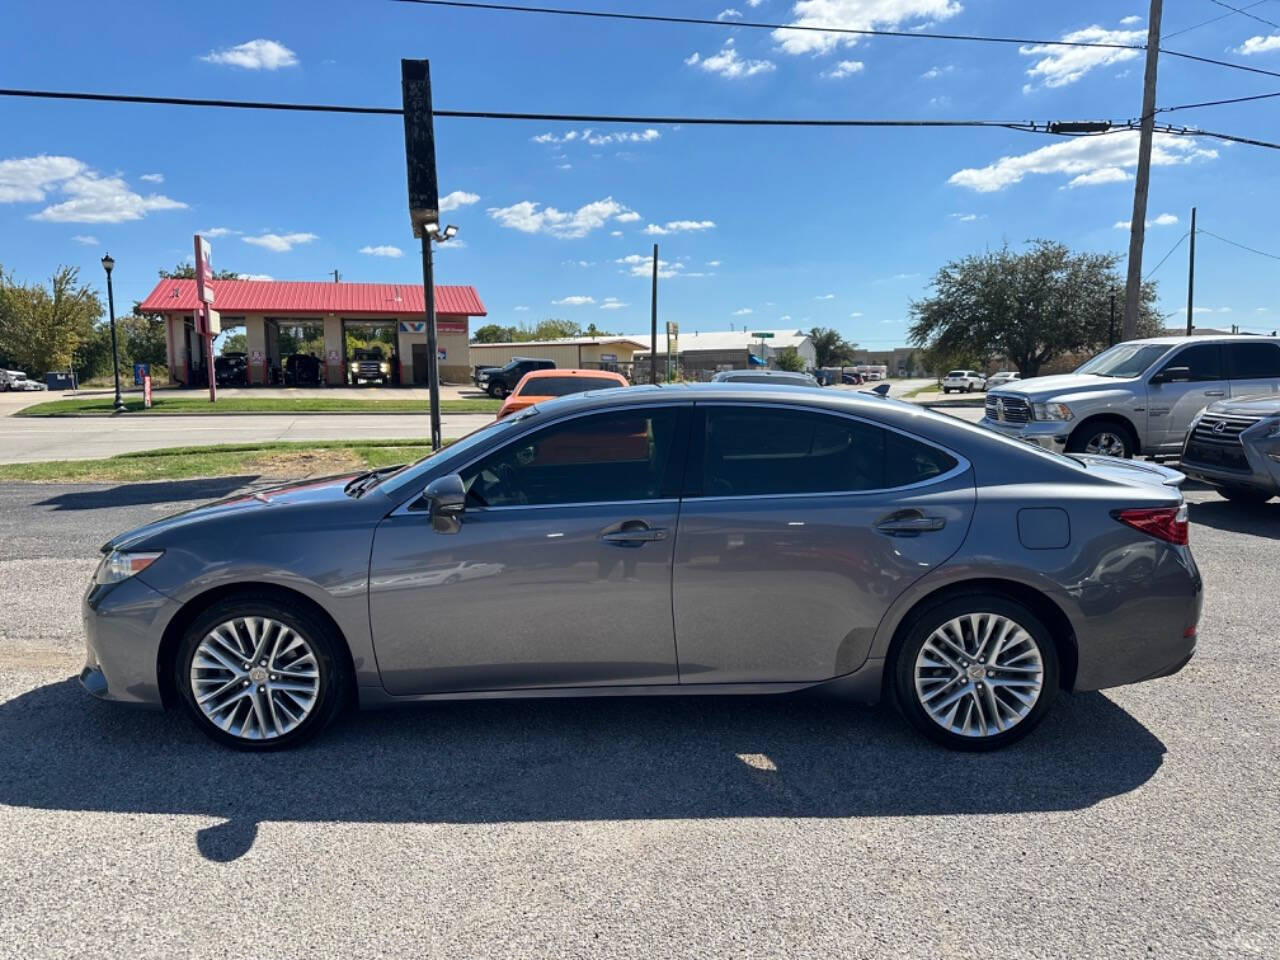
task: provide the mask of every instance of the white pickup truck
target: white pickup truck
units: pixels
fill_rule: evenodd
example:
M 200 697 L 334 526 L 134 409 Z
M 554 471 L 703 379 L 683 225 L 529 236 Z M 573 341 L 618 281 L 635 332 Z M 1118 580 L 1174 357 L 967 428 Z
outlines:
M 6 369 L 0 369 L 0 391 L 37 391 L 46 389 L 46 384 L 28 379 L 24 371 Z
M 983 426 L 1052 450 L 1122 456 L 1178 456 L 1191 423 L 1206 406 L 1223 399 L 1280 394 L 1280 338 L 1255 336 L 1183 336 L 1128 341 L 1109 348 L 1066 375 L 1037 377 L 1010 383 L 987 392 Z

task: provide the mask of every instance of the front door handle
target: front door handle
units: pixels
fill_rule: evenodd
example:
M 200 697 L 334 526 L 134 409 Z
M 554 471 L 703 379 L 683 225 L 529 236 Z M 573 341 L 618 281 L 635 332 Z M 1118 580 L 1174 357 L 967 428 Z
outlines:
M 627 521 L 618 528 L 609 528 L 601 533 L 600 538 L 603 542 L 625 546 L 639 546 L 645 543 L 665 540 L 667 533 L 666 529 L 650 527 L 642 521 Z
M 874 525 L 878 531 L 891 536 L 914 536 L 920 533 L 942 530 L 947 522 L 942 517 L 928 516 L 917 510 L 909 510 L 891 514 Z
M 1205 396 L 1212 396 L 1216 397 L 1225 395 L 1225 390 L 1207 390 L 1203 392 Z

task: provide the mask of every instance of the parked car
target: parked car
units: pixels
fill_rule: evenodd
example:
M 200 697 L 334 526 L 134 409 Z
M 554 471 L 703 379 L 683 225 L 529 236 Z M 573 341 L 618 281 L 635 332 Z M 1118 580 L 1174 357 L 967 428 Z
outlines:
M 843 384 L 850 385 L 861 385 L 864 381 L 862 376 L 856 372 L 846 371 L 841 374 L 841 380 Z
M 1249 503 L 1263 503 L 1280 494 L 1280 393 L 1267 396 L 1216 401 L 1194 418 L 1185 441 L 1180 461 L 1180 469 L 1189 476 L 1212 485 L 1227 499 Z
M 483 389 L 492 397 L 504 399 L 511 393 L 526 374 L 535 370 L 556 369 L 554 360 L 517 357 L 502 367 L 482 370 L 478 374 L 478 386 Z
M 318 386 L 322 385 L 322 365 L 319 358 L 307 354 L 295 353 L 286 358 L 283 370 L 283 380 L 285 386 L 295 387 Z
M 625 377 L 616 372 L 588 369 L 551 369 L 532 371 L 524 376 L 504 402 L 496 417 L 501 419 L 533 405 L 551 399 L 592 390 L 609 389 L 630 386 Z
M 728 370 L 717 372 L 712 378 L 712 382 L 721 383 L 734 383 L 743 384 L 748 383 L 811 387 L 820 386 L 812 374 L 764 368 Z
M 481 379 L 480 375 L 482 371 L 492 371 L 500 368 L 490 364 L 481 364 L 473 366 L 472 381 L 477 386 L 481 386 Z
M 1016 371 L 999 371 L 986 378 L 985 389 L 989 390 L 1003 386 L 1011 382 L 1020 380 L 1020 373 Z
M 952 370 L 942 379 L 942 392 L 947 395 L 953 391 L 960 392 L 971 392 L 975 390 L 985 390 L 987 386 L 986 378 L 981 372 L 972 370 Z
M 215 378 L 217 386 L 248 386 L 247 354 L 240 352 L 229 352 L 216 357 L 214 361 Z
M 43 382 L 29 379 L 25 372 L 16 370 L 0 370 L 0 390 L 7 391 L 43 391 L 48 388 Z
M 156 521 L 110 539 L 83 602 L 88 657 L 80 681 L 96 697 L 154 707 L 181 706 L 205 733 L 226 744 L 253 750 L 293 745 L 315 734 L 352 700 L 365 707 L 425 701 L 540 696 L 783 693 L 810 688 L 868 703 L 889 694 L 918 731 L 949 747 L 982 751 L 1014 742 L 1041 722 L 1059 689 L 1093 690 L 1171 675 L 1194 654 L 1202 594 L 1176 471 L 1154 464 L 1051 454 L 947 416 L 870 393 L 787 389 L 721 383 L 595 391 L 547 401 L 536 412 L 498 420 L 414 464 L 261 490 Z M 476 563 L 487 575 L 469 579 L 452 574 Z
M 380 346 L 357 348 L 353 351 L 349 374 L 351 386 L 363 383 L 375 383 L 386 386 L 391 380 L 391 365 Z
M 982 425 L 1055 451 L 1085 452 L 1125 457 L 1137 455 L 1176 457 L 1182 452 L 1184 440 L 1196 415 L 1208 405 L 1222 399 L 1280 393 L 1280 339 L 1254 336 L 1155 337 L 1117 344 L 1085 362 L 1071 374 L 1025 379 L 988 392 Z

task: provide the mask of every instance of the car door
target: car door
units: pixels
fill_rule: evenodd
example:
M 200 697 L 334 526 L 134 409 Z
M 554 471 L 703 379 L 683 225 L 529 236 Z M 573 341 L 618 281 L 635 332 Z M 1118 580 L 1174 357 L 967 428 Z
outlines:
M 1232 342 L 1226 345 L 1230 395 L 1234 398 L 1263 396 L 1280 392 L 1280 345 L 1272 341 Z
M 573 416 L 524 433 L 458 471 L 468 492 L 465 512 L 455 533 L 437 533 L 421 504 L 406 504 L 379 524 L 373 545 L 369 589 L 370 618 L 380 673 L 387 691 L 399 695 L 526 688 L 677 683 L 670 586 L 672 557 L 690 406 L 668 403 Z
M 1149 379 L 1147 404 L 1149 452 L 1160 451 L 1179 451 L 1194 416 L 1207 405 L 1227 395 L 1228 381 L 1224 370 L 1221 345 L 1217 343 L 1191 344 L 1169 356 Z M 1187 368 L 1187 374 L 1175 374 L 1170 372 L 1181 367 Z
M 855 417 L 791 405 L 699 404 L 694 419 L 673 571 L 673 599 L 681 684 L 816 681 L 851 672 L 865 661 L 876 628 L 888 607 L 911 583 L 948 559 L 963 543 L 976 499 L 972 471 L 964 459 L 909 435 Z

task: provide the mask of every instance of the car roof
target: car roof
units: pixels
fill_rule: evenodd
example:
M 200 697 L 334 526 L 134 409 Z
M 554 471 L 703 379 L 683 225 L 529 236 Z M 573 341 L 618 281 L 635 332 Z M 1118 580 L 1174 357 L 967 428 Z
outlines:
M 1187 343 L 1255 342 L 1270 343 L 1280 343 L 1280 338 L 1243 334 L 1221 334 L 1223 335 L 1167 336 L 1145 338 L 1126 341 L 1118 345 L 1123 345 L 1127 343 L 1162 345 L 1172 346 Z

